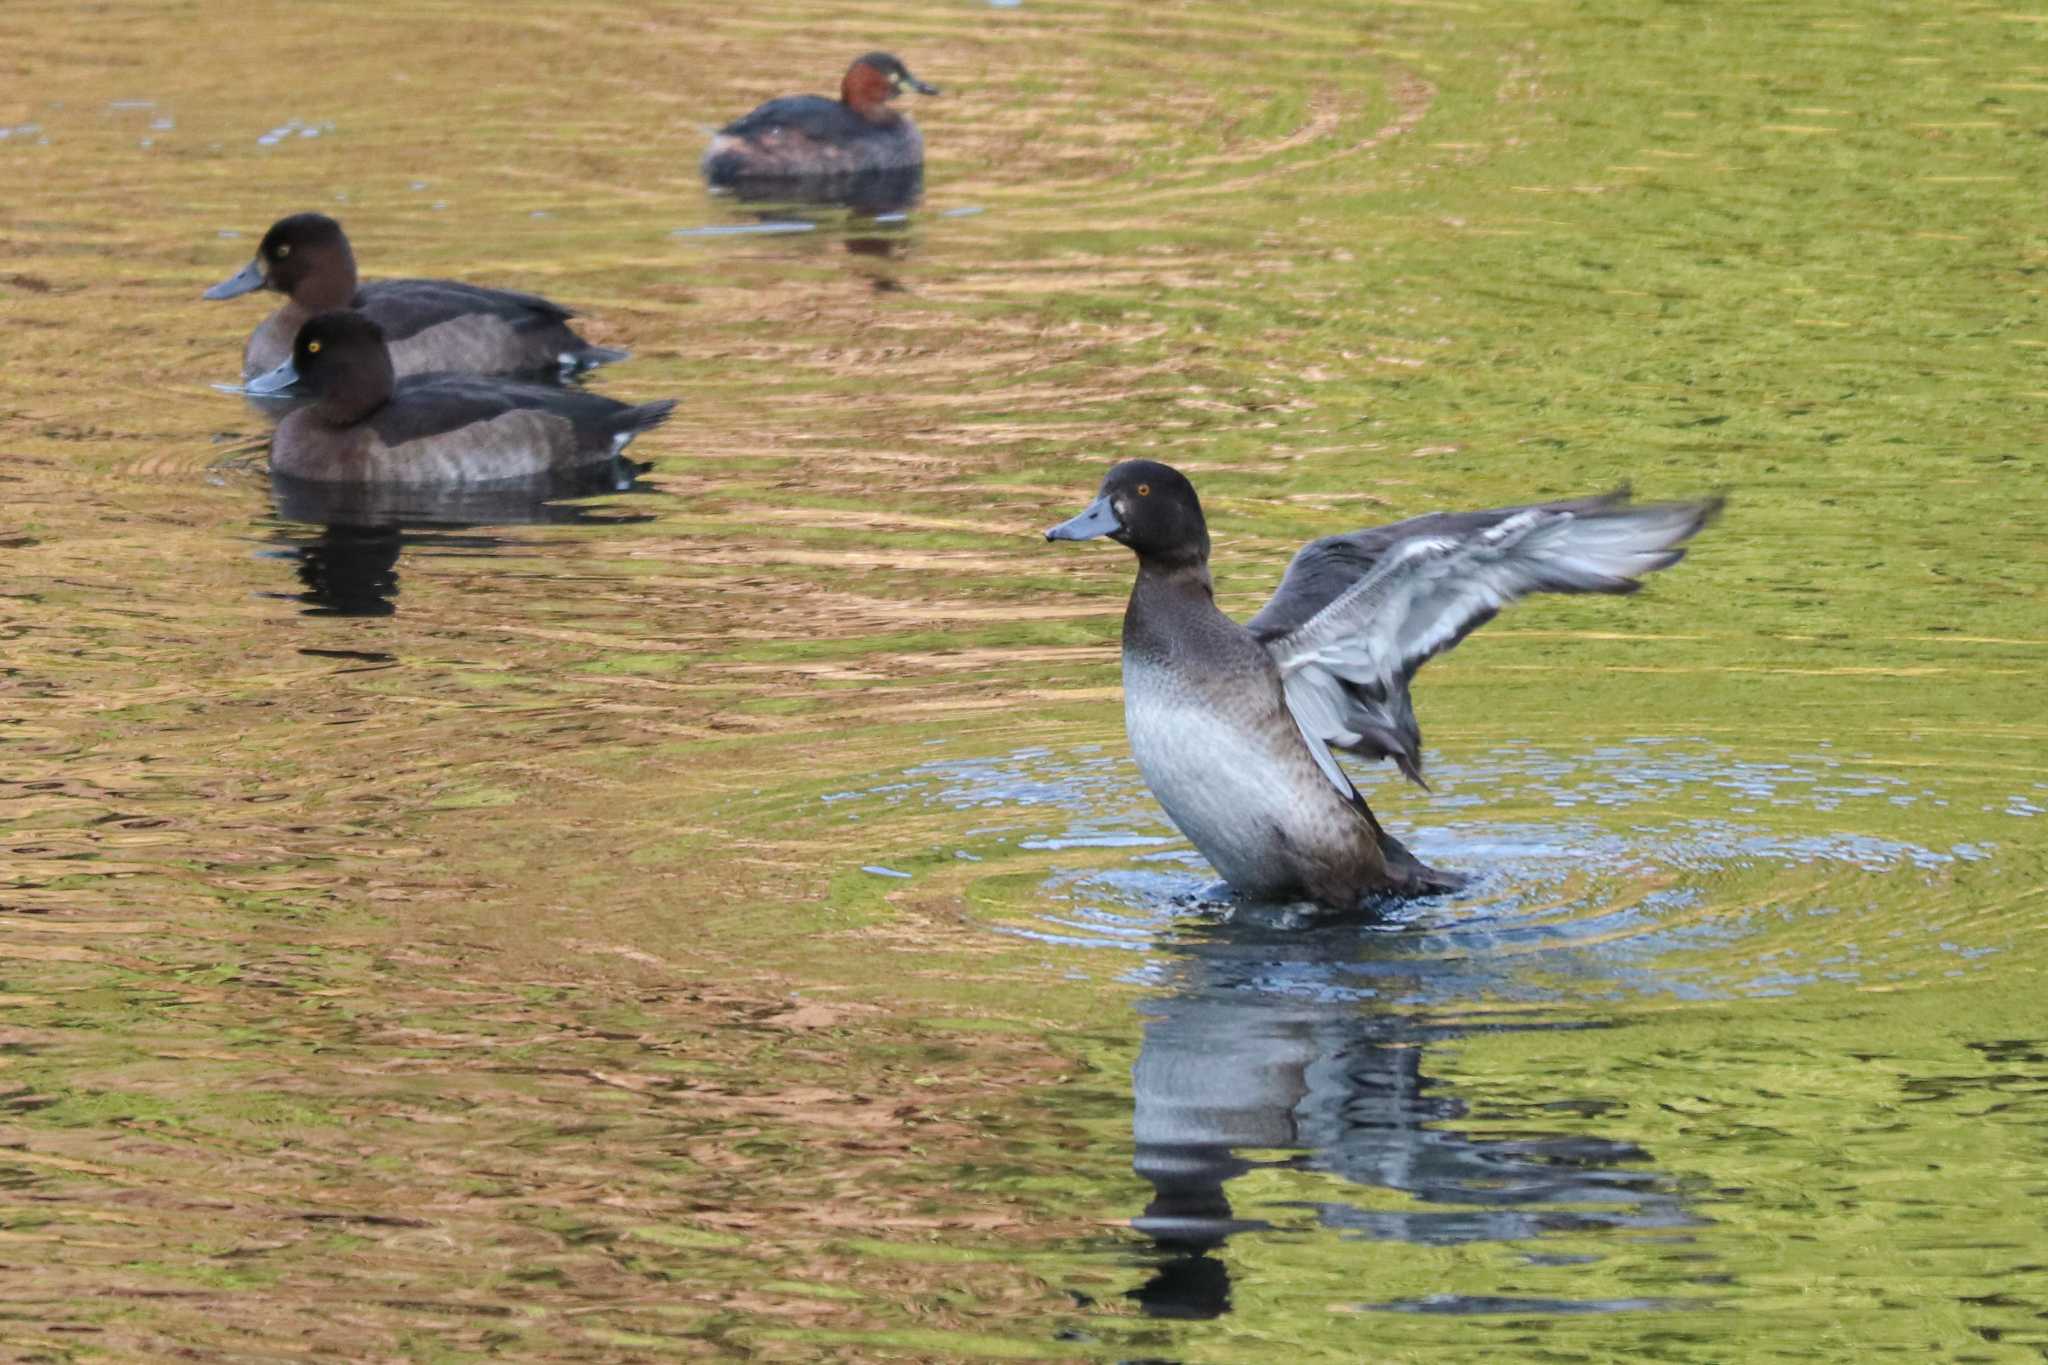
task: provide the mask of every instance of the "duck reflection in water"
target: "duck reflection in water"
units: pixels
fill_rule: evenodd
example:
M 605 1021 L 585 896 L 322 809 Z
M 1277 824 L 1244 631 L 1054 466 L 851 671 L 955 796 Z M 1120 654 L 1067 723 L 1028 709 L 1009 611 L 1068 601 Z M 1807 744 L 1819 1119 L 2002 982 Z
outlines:
M 1229 1268 L 1212 1253 L 1234 1235 L 1272 1229 L 1271 1222 L 1237 1216 L 1226 1190 L 1231 1180 L 1257 1169 L 1306 1170 L 1409 1196 L 1415 1206 L 1398 1210 L 1331 1202 L 1313 1204 L 1318 1223 L 1360 1239 L 1442 1246 L 1481 1241 L 1523 1241 L 1558 1232 L 1696 1226 L 1669 1177 L 1648 1167 L 1649 1155 L 1633 1143 L 1569 1133 L 1482 1138 L 1455 1125 L 1468 1114 L 1465 1101 L 1424 1069 L 1430 1048 L 1473 1030 L 1386 1012 L 1375 1000 L 1411 993 L 1420 963 L 1397 975 L 1371 960 L 1376 935 L 1337 931 L 1265 933 L 1239 922 L 1218 927 L 1169 964 L 1172 994 L 1151 1004 L 1134 1071 L 1134 1168 L 1154 1189 L 1152 1200 L 1132 1223 L 1165 1253 L 1151 1279 L 1130 1294 L 1153 1317 L 1213 1318 L 1230 1311 Z
M 714 181 L 714 192 L 731 197 L 763 229 L 837 238 L 851 255 L 889 259 L 904 254 L 910 248 L 909 212 L 921 202 L 924 181 L 922 161 L 915 164 L 801 174 L 756 174 Z
M 330 525 L 314 540 L 297 547 L 297 575 L 306 590 L 297 596 L 307 607 L 307 614 L 370 617 L 393 615 L 399 588 L 396 566 L 404 540 L 399 528 Z
M 923 167 L 915 166 L 829 175 L 762 177 L 734 184 L 721 189 L 762 221 L 825 221 L 821 210 L 842 209 L 860 218 L 885 219 L 905 214 L 922 200 Z
M 295 564 L 304 591 L 295 595 L 311 615 L 388 616 L 395 613 L 400 584 L 397 561 L 406 546 L 472 553 L 496 551 L 510 543 L 504 538 L 475 534 L 475 527 L 651 521 L 653 514 L 569 501 L 604 493 L 648 493 L 654 490 L 640 479 L 650 465 L 621 458 L 608 465 L 538 481 L 461 485 L 343 485 L 272 476 L 273 501 L 279 521 L 320 526 L 321 534 L 309 541 L 290 525 L 273 528 L 271 538 Z
M 722 235 L 730 231 L 793 236 L 820 243 L 838 242 L 851 255 L 889 259 L 906 255 L 914 243 L 911 211 L 920 203 L 923 185 L 921 166 L 834 176 L 753 181 L 727 190 L 750 222 L 738 228 L 703 228 L 703 235 Z

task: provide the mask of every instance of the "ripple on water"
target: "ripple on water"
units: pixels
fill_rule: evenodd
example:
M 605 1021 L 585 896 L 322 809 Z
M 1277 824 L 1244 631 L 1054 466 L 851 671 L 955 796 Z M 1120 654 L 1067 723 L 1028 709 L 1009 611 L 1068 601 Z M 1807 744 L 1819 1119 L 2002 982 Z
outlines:
M 1758 762 L 1706 744 L 1652 741 L 1564 754 L 1521 745 L 1503 746 L 1475 761 L 1439 766 L 1413 822 L 1389 821 L 1423 859 L 1473 876 L 1460 894 L 1385 906 L 1377 920 L 1332 922 L 1304 908 L 1231 908 L 1209 899 L 1215 876 L 1167 824 L 1126 758 L 1093 746 L 921 763 L 880 784 L 825 795 L 827 804 L 942 809 L 964 818 L 952 859 L 982 863 L 996 876 L 1027 854 L 1058 854 L 1028 900 L 1008 897 L 997 931 L 1071 949 L 1113 951 L 1140 959 L 1117 972 L 1132 984 L 1156 984 L 1160 961 L 1222 917 L 1235 921 L 1233 942 L 1260 974 L 1259 990 L 1288 990 L 1288 954 L 1316 940 L 1372 943 L 1337 971 L 1319 961 L 1298 989 L 1433 1009 L 1506 1002 L 1545 1007 L 1651 999 L 1714 1000 L 1950 974 L 1998 950 L 2002 926 L 1946 914 L 1945 879 L 1959 866 L 1991 861 L 1996 849 L 1980 842 L 1936 846 L 1858 828 L 1868 808 L 1943 804 L 1939 789 L 1822 752 Z M 1526 816 L 1534 806 L 1551 817 L 1473 820 L 1480 807 Z
M 1145 1185 L 1126 1215 L 1142 1242 L 1120 1254 L 1139 1282 L 1123 1294 L 1148 1319 L 1212 1320 L 1243 1311 L 1248 1271 L 1262 1303 L 1405 1318 L 1590 1319 L 1717 1310 L 1749 1290 L 1742 1229 L 1723 1224 L 1739 1191 L 1702 1182 L 1700 1152 L 1666 1136 L 1632 1104 L 1644 1043 L 1600 1042 L 1634 1023 L 1698 1014 L 1714 1039 L 1726 1004 L 1939 977 L 1993 951 L 2004 925 L 1966 914 L 1948 879 L 1997 865 L 1995 847 L 1902 838 L 1900 809 L 1941 810 L 1943 788 L 1824 751 L 1762 761 L 1697 741 L 1611 745 L 1572 755 L 1516 744 L 1437 769 L 1435 797 L 1372 788 L 1421 857 L 1475 874 L 1460 895 L 1390 906 L 1379 921 L 1337 921 L 1296 910 L 1235 911 L 1203 899 L 1213 874 L 1167 825 L 1127 759 L 1099 745 L 926 762 L 823 799 L 836 814 L 882 815 L 947 841 L 927 867 L 964 868 L 993 931 L 1047 946 L 1070 976 L 1107 977 L 1142 988 L 1130 1074 L 1130 1167 Z M 1742 1126 L 1688 1125 L 1700 1143 L 1727 1141 L 1776 1161 L 1780 1095 L 1767 1094 Z M 1750 1042 L 1689 1044 L 1681 1031 L 1665 1062 L 1706 1094 L 1716 1050 Z M 1792 1050 L 1786 1076 L 1806 1076 L 1814 1063 Z
M 1242 1360 L 2005 1357 L 2041 1346 L 2038 1172 L 2048 1080 L 2037 1001 L 2040 820 L 2037 450 L 2016 435 L 2043 388 L 2012 278 L 2039 213 L 2015 162 L 2038 76 L 2009 7 L 1719 6 L 1703 25 L 1635 5 L 902 7 L 890 20 L 964 97 L 932 106 L 933 191 L 991 213 L 689 240 L 670 229 L 759 211 L 697 196 L 695 118 L 725 117 L 849 55 L 842 20 L 676 7 L 355 7 L 356 43 L 322 45 L 323 6 L 276 7 L 240 26 L 130 1 L 64 24 L 50 5 L 0 7 L 9 54 L 36 79 L 0 102 L 0 158 L 21 161 L 0 288 L 11 314 L 0 677 L 10 684 L 0 864 L 10 965 L 1 1052 L 19 1338 L 42 1355 L 1023 1358 Z M 1268 924 L 1183 902 L 1208 880 L 1112 747 L 905 773 L 904 747 L 937 730 L 1042 739 L 1112 675 L 1106 645 L 1126 566 L 1042 561 L 1023 538 L 1122 449 L 1193 464 L 1246 574 L 1347 521 L 1638 479 L 1736 485 L 1739 511 L 1606 642 L 1565 638 L 1613 604 L 1546 605 L 1565 635 L 1514 628 L 1485 642 L 1562 736 L 1719 725 L 1743 746 L 1462 747 L 1431 799 L 1385 784 L 1371 794 L 1430 857 L 1480 873 L 1470 892 L 1365 926 Z M 249 558 L 262 460 L 213 466 L 259 419 L 216 395 L 256 318 L 195 300 L 277 212 L 285 180 L 338 202 L 379 268 L 535 288 L 588 310 L 637 360 L 600 387 L 691 394 L 691 418 L 651 453 L 674 503 L 643 536 L 603 525 L 330 540 L 308 560 Z M 484 48 L 507 70 L 617 73 L 536 116 L 523 86 L 442 79 Z M 379 90 L 327 130 L 280 51 L 322 51 L 322 91 Z M 298 586 L 391 622 L 298 619 Z M 1443 734 L 1482 708 L 1444 685 L 1431 704 Z M 886 767 L 899 792 L 804 801 Z M 1988 964 L 1967 989 L 1879 992 Z

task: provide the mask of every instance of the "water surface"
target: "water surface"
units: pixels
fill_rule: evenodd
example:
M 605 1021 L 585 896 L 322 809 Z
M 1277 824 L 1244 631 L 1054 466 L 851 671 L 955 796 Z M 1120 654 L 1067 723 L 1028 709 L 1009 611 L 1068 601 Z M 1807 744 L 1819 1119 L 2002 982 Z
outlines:
M 17 5 L 0 13 L 6 395 L 0 420 L 0 1251 L 10 1284 L 0 1338 L 17 1358 L 1028 1359 L 2038 1359 L 2045 1348 L 2042 739 L 2045 24 L 1994 4 L 1101 5 L 904 6 L 444 5 L 425 10 Z M 1117 456 L 1184 466 L 1204 492 L 1225 606 L 1248 615 L 1306 537 L 1424 511 L 1634 486 L 1649 498 L 1731 489 L 1731 512 L 1638 598 L 1532 602 L 1430 666 L 1417 687 L 1435 792 L 1363 774 L 1373 804 L 1426 859 L 1476 874 L 1471 891 L 1365 927 L 1221 917 L 1197 898 L 1210 876 L 1147 799 L 1122 742 L 1114 641 L 1130 565 L 1119 550 L 1041 544 Z M 199 301 L 277 215 L 308 208 L 343 217 L 366 273 L 450 274 L 536 289 L 583 309 L 590 339 L 636 352 L 592 383 L 626 400 L 683 397 L 636 483 L 533 509 L 408 509 L 394 530 L 307 510 L 263 475 L 261 417 L 218 393 L 260 308 Z M 880 45 L 949 91 L 916 107 L 930 150 L 923 202 L 897 223 L 822 213 L 791 233 L 698 185 L 703 130 Z

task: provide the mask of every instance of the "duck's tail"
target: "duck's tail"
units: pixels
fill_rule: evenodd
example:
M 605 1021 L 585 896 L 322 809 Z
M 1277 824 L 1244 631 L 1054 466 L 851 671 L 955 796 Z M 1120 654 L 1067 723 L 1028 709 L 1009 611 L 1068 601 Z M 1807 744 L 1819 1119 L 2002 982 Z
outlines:
M 619 455 L 636 436 L 661 425 L 667 421 L 676 405 L 676 399 L 665 399 L 642 405 L 625 408 L 616 414 L 611 424 L 611 450 L 613 455 Z
M 1466 885 L 1468 879 L 1464 875 L 1433 867 L 1424 863 L 1395 838 L 1382 829 L 1378 831 L 1378 842 L 1390 879 L 1389 893 L 1402 898 L 1430 895 L 1456 891 Z
M 664 399 L 630 408 L 623 416 L 621 430 L 636 434 L 658 427 L 668 420 L 677 404 L 676 399 Z
M 1466 884 L 1467 878 L 1460 874 L 1432 867 L 1424 863 L 1383 827 L 1354 788 L 1352 795 L 1353 805 L 1363 816 L 1378 846 L 1384 865 L 1387 882 L 1384 888 L 1367 897 L 1370 902 L 1386 897 L 1401 899 L 1456 891 Z
M 621 362 L 630 358 L 630 352 L 623 349 L 586 345 L 577 351 L 566 353 L 563 357 L 565 371 L 572 374 L 584 372 L 605 365 Z

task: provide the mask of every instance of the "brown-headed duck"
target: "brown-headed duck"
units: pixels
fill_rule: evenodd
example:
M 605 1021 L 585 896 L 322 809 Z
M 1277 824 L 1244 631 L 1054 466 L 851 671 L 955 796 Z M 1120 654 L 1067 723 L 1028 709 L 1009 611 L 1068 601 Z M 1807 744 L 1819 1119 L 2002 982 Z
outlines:
M 533 480 L 614 460 L 634 437 L 667 421 L 675 403 L 667 399 L 635 407 L 585 390 L 487 376 L 434 374 L 397 378 L 392 353 L 377 322 L 360 312 L 336 311 L 315 316 L 300 327 L 287 360 L 244 386 L 252 396 L 308 398 L 281 420 L 270 448 L 272 472 L 301 480 L 398 484 L 467 484 Z
M 244 377 L 271 370 L 290 356 L 299 327 L 316 314 L 339 309 L 359 310 L 383 328 L 398 376 L 431 373 L 568 375 L 627 358 L 625 351 L 591 345 L 567 325 L 574 312 L 535 295 L 444 280 L 413 279 L 359 281 L 353 252 L 339 222 L 321 213 L 300 213 L 280 219 L 265 234 L 254 258 L 239 272 L 204 292 L 207 299 L 228 299 L 264 288 L 286 295 L 288 300 L 252 332 L 245 348 Z

